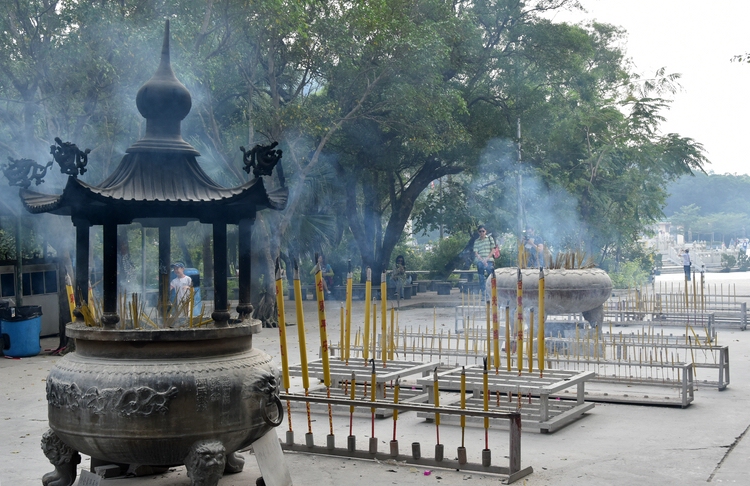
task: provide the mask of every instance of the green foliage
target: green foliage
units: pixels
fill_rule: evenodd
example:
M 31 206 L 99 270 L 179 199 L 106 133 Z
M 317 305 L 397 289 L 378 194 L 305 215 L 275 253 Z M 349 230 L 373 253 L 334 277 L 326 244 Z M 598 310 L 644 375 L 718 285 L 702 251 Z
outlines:
M 653 256 L 654 268 L 659 269 L 663 268 L 663 255 L 660 253 L 655 253 Z
M 693 240 L 698 240 L 709 241 L 713 240 L 719 242 L 723 241 L 728 246 L 731 238 L 743 237 L 746 233 L 746 229 L 750 227 L 750 214 L 746 213 L 714 213 L 709 215 L 698 217 L 692 225 L 692 232 Z
M 740 250 L 738 253 L 737 264 L 739 271 L 748 271 L 750 268 L 750 259 L 745 251 Z
M 740 208 L 746 207 L 750 202 L 750 176 L 746 175 L 726 174 L 706 174 L 698 173 L 693 176 L 683 176 L 668 185 L 669 196 L 665 210 L 665 214 L 669 217 L 678 212 L 684 207 L 694 204 L 699 207 L 698 215 L 705 216 L 713 213 L 726 212 L 735 212 Z
M 623 263 L 619 268 L 619 271 L 609 273 L 614 288 L 619 289 L 636 288 L 647 283 L 649 276 L 649 272 L 643 269 L 641 264 L 637 261 Z
M 466 245 L 468 238 L 457 235 L 453 235 L 439 241 L 433 251 L 427 258 L 427 269 L 431 271 L 429 278 L 433 279 L 437 278 L 442 279 L 448 278 L 450 274 L 445 274 L 444 269 Z
M 496 237 L 496 241 L 500 247 L 500 258 L 495 259 L 495 268 L 517 266 L 518 258 L 518 241 L 514 234 L 509 233 L 500 237 Z
M 728 271 L 733 268 L 734 268 L 737 263 L 737 259 L 734 255 L 726 253 L 721 253 L 721 265 L 724 270 Z
M 645 282 L 660 260 L 660 255 L 636 242 L 607 253 L 599 266 L 610 274 L 614 281 L 613 275 L 619 275 L 627 281 L 631 281 L 630 275 L 635 276 L 635 280 Z
M 688 240 L 688 235 L 691 229 L 694 225 L 700 211 L 700 207 L 692 203 L 688 205 L 681 207 L 679 212 L 674 213 L 671 217 L 671 219 L 674 224 L 682 229 L 682 233 L 686 241 Z
M 669 184 L 668 189 L 670 193 L 664 213 L 674 225 L 681 226 L 687 225 L 692 232 L 693 240 L 724 242 L 727 246 L 731 239 L 747 237 L 750 230 L 750 210 L 745 210 L 750 204 L 750 176 L 726 174 L 699 174 L 694 177 L 683 177 Z
M 6 261 L 10 260 L 15 259 L 15 255 L 16 251 L 15 246 L 15 237 L 11 234 L 0 228 L 0 260 L 4 260 Z
M 22 244 L 21 251 L 24 260 L 37 260 L 42 259 L 45 255 L 44 247 L 45 239 L 42 237 L 43 231 L 23 224 L 20 228 L 22 233 L 21 240 Z M 18 229 L 16 218 L 2 217 L 0 220 L 0 260 L 17 260 L 16 241 L 16 237 Z
M 430 252 L 428 252 L 419 247 L 408 245 L 402 240 L 394 249 L 392 253 L 391 263 L 388 268 L 393 268 L 393 263 L 398 255 L 403 255 L 405 260 L 407 271 L 412 270 L 428 270 L 428 263 Z
M 578 5 L 574 0 L 483 0 L 472 2 L 389 0 L 370 2 L 259 0 L 83 2 L 34 0 L 8 3 L 0 27 L 0 157 L 46 157 L 54 135 L 92 149 L 86 182 L 95 182 L 110 173 L 126 148 L 143 134 L 143 121 L 134 108 L 133 94 L 156 68 L 162 17 L 171 20 L 173 67 L 193 94 L 193 109 L 182 125 L 183 136 L 202 151 L 201 166 L 222 185 L 245 183 L 237 148 L 276 139 L 281 144 L 290 195 L 286 212 L 258 215 L 254 248 L 263 256 L 253 273 L 270 273 L 269 262 L 279 253 L 309 261 L 318 250 L 329 254 L 331 264 L 357 259 L 362 268 L 390 266 L 399 245 L 410 218 L 422 233 L 443 226 L 450 235 L 431 256 L 407 255 L 410 267 L 438 269 L 459 251 L 479 222 L 498 234 L 518 231 L 519 224 L 536 226 L 552 249 L 582 248 L 588 253 L 623 262 L 645 227 L 661 217 L 668 181 L 701 170 L 706 161 L 700 143 L 674 134 L 661 134 L 659 127 L 678 78 L 661 70 L 648 80 L 634 73 L 623 52 L 624 31 L 606 24 L 574 25 L 551 22 L 549 12 Z M 187 235 L 174 251 L 199 262 L 201 238 Z M 513 264 L 515 249 L 502 248 L 501 264 Z M 275 178 L 265 179 L 270 190 L 278 186 Z M 518 173 L 524 178 L 521 192 L 515 182 Z M 517 121 L 521 120 L 521 140 L 517 139 Z M 520 169 L 516 143 L 522 144 Z
M 722 241 L 727 245 L 732 238 L 744 237 L 750 227 L 750 214 L 741 212 L 717 212 L 703 215 L 702 208 L 694 204 L 689 205 L 681 207 L 679 211 L 672 214 L 670 219 L 673 224 L 679 228 L 687 240 L 690 234 L 693 240 L 714 241 Z

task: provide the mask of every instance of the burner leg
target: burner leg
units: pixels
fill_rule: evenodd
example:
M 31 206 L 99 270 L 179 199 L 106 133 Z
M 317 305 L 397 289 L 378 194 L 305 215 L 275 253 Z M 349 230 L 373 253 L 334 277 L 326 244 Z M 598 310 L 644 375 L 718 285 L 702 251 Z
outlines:
M 191 479 L 191 486 L 218 486 L 218 483 L 222 476 L 225 468 L 226 452 L 222 443 L 218 441 L 199 441 L 194 444 L 185 460 L 185 464 L 187 469 L 187 474 Z
M 44 486 L 72 486 L 76 480 L 77 472 L 77 466 L 81 461 L 81 457 L 79 453 L 68 446 L 50 429 L 43 436 L 41 442 L 41 446 L 45 455 L 55 467 L 55 470 L 44 475 L 42 481 Z
M 238 473 L 242 471 L 244 466 L 245 460 L 238 452 L 234 452 L 226 455 L 224 474 L 233 474 Z

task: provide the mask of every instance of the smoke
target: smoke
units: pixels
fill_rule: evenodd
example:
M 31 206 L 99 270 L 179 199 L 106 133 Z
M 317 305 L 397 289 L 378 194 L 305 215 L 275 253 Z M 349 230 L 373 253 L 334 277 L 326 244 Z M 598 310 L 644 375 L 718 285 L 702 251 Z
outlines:
M 137 110 L 135 102 L 136 92 L 155 72 L 159 63 L 163 34 L 163 22 L 156 13 L 148 22 L 134 20 L 114 12 L 110 15 L 95 15 L 99 5 L 90 5 L 91 15 L 99 18 L 96 22 L 81 22 L 73 27 L 49 55 L 55 61 L 49 69 L 40 72 L 52 72 L 45 84 L 35 95 L 35 103 L 42 108 L 34 113 L 35 130 L 32 136 L 24 132 L 20 122 L 14 127 L 0 128 L 0 164 L 4 164 L 7 156 L 32 159 L 43 165 L 51 159 L 49 148 L 55 136 L 74 143 L 81 149 L 91 148 L 87 173 L 78 178 L 94 186 L 110 175 L 125 154 L 125 150 L 145 133 L 145 121 Z M 268 142 L 267 134 L 256 132 L 255 140 L 247 141 L 247 129 L 236 123 L 236 134 L 223 129 L 218 140 L 212 139 L 207 133 L 210 124 L 200 111 L 207 106 L 220 111 L 215 114 L 226 126 L 225 112 L 220 112 L 227 100 L 213 100 L 210 95 L 214 88 L 206 83 L 199 71 L 201 60 L 195 55 L 190 21 L 183 18 L 180 25 L 173 23 L 170 47 L 172 68 L 176 76 L 189 88 L 193 100 L 192 109 L 182 124 L 183 137 L 195 145 L 203 155 L 197 160 L 217 182 L 228 187 L 245 182 L 235 177 L 237 171 L 243 177 L 240 146 Z M 29 225 L 42 220 L 41 215 L 31 215 L 21 207 L 16 188 L 9 188 L 4 177 L 0 175 L 0 214 L 20 215 Z M 295 165 L 290 163 L 291 158 L 301 159 L 308 155 L 313 143 L 295 136 L 293 128 L 285 128 L 295 139 L 292 146 L 286 143 L 283 163 L 288 173 L 293 174 Z M 49 194 L 61 194 L 68 179 L 55 163 L 47 173 L 43 184 L 30 189 Z M 0 120 L 22 120 L 24 114 L 20 103 L 7 103 L 0 106 Z M 297 191 L 312 192 L 308 184 L 290 185 L 293 197 L 298 197 Z M 9 98 L 20 98 L 10 87 L 0 89 Z M 49 225 L 41 223 L 34 230 L 41 232 Z M 252 120 L 259 125 L 263 121 Z
M 535 228 L 536 232 L 542 236 L 546 243 L 545 244 L 553 250 L 563 251 L 569 249 L 573 250 L 582 249 L 586 225 L 580 218 L 578 211 L 578 201 L 562 187 L 558 185 L 546 186 L 539 177 L 528 171 L 523 178 L 522 190 L 527 227 Z
M 588 232 L 587 226 L 580 217 L 577 198 L 554 181 L 543 179 L 531 164 L 523 161 L 519 164 L 517 148 L 513 141 L 501 139 L 490 140 L 481 156 L 478 175 L 473 184 L 474 191 L 478 194 L 484 192 L 491 210 L 488 221 L 496 231 L 504 230 L 516 235 L 519 230 L 519 220 L 522 231 L 531 227 L 552 252 L 582 249 L 586 246 L 585 238 Z M 521 179 L 520 190 L 520 208 L 519 205 L 519 174 Z M 499 216 L 499 220 L 492 222 L 492 218 Z

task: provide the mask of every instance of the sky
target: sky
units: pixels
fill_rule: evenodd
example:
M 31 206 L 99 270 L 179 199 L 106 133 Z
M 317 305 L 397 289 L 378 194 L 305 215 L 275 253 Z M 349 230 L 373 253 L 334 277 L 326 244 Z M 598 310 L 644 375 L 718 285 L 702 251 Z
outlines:
M 750 174 L 750 123 L 750 64 L 730 61 L 733 56 L 750 52 L 750 0 L 719 0 L 712 2 L 704 0 L 579 0 L 588 13 L 559 13 L 554 20 L 567 21 L 595 20 L 623 27 L 628 32 L 626 48 L 627 56 L 633 61 L 635 71 L 644 77 L 650 77 L 662 66 L 669 73 L 682 73 L 679 83 L 683 89 L 674 95 L 674 101 L 670 110 L 664 113 L 667 119 L 662 125 L 663 133 L 675 133 L 692 138 L 703 145 L 710 163 L 705 170 L 719 174 Z

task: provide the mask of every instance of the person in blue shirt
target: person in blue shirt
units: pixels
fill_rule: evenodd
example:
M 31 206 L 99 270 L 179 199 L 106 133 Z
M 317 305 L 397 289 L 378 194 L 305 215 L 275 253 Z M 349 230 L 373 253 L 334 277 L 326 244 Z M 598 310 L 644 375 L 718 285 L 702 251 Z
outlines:
M 682 255 L 682 261 L 684 269 L 685 277 L 686 281 L 691 281 L 691 264 L 692 266 L 691 258 L 689 253 L 689 249 L 685 249 Z

